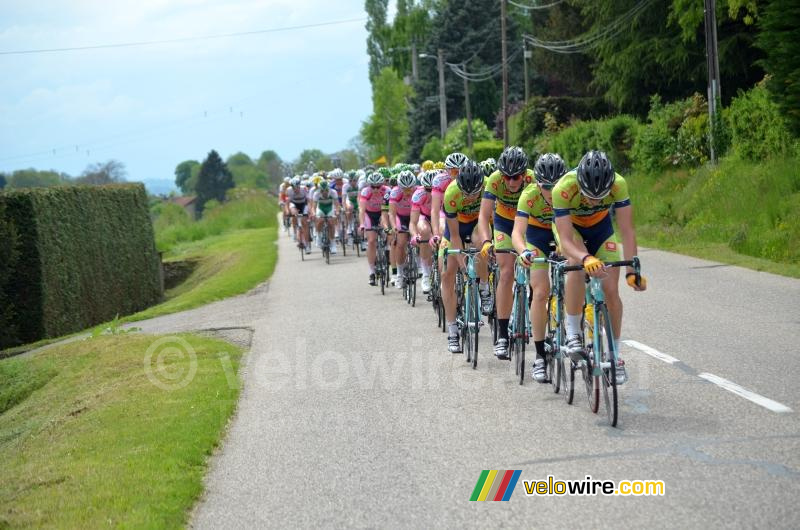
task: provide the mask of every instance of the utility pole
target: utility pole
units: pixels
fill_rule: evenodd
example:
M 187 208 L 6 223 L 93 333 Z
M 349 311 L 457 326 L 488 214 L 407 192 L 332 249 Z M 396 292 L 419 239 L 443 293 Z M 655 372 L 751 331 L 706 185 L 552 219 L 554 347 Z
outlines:
M 508 74 L 506 61 L 507 59 L 506 32 L 506 0 L 501 0 L 501 38 L 502 70 L 503 98 L 503 137 L 504 147 L 508 147 Z
M 411 49 L 412 57 L 411 55 L 412 71 L 412 78 L 415 83 L 418 81 L 418 73 L 417 58 L 418 60 L 417 52 L 416 43 L 413 39 L 411 45 Z
M 468 148 L 472 157 L 473 145 L 473 140 L 472 121 L 470 101 L 469 90 L 469 82 L 465 76 L 463 79 L 464 86 L 465 104 L 467 124 L 467 138 Z M 464 68 L 466 68 L 466 64 L 464 64 Z
M 441 140 L 443 140 L 445 136 L 447 127 L 447 123 L 445 91 L 444 62 L 443 50 L 439 47 L 437 57 L 439 80 L 439 95 Z
M 707 94 L 709 115 L 709 133 L 710 153 L 712 165 L 716 163 L 715 143 L 713 133 L 716 121 L 717 105 L 720 100 L 721 89 L 720 84 L 718 52 L 716 12 L 716 0 L 705 0 L 705 27 L 708 82 Z
M 526 102 L 529 98 L 529 77 L 528 62 L 532 57 L 532 51 L 527 48 L 523 40 L 523 49 L 524 71 L 524 77 L 525 99 Z

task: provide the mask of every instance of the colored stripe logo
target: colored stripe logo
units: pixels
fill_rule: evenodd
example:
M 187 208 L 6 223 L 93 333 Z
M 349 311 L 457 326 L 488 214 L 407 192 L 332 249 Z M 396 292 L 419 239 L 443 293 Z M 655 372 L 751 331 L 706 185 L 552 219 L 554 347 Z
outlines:
M 521 470 L 483 470 L 471 495 L 470 501 L 508 501 L 514 490 L 521 474 Z

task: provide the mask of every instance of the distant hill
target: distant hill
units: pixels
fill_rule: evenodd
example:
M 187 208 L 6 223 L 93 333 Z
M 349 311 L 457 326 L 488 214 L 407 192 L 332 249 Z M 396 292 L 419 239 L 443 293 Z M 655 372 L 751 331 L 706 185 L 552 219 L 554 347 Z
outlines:
M 151 180 L 146 180 L 142 181 L 144 184 L 148 193 L 152 195 L 167 195 L 171 192 L 179 192 L 173 180 L 165 179 L 153 179 Z

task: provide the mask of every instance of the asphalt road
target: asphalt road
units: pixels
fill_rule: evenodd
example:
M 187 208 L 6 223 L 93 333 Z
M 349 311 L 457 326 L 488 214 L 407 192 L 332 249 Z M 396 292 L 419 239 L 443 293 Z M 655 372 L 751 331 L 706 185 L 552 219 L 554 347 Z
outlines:
M 153 332 L 219 327 L 245 327 L 253 329 L 251 348 L 242 369 L 244 385 L 237 415 L 207 478 L 207 491 L 192 517 L 196 528 L 311 527 L 521 527 L 796 528 L 800 519 L 800 406 L 798 346 L 800 335 L 800 281 L 652 250 L 640 253 L 650 290 L 637 294 L 622 285 L 625 308 L 623 340 L 636 341 L 637 348 L 623 346 L 631 380 L 621 390 L 620 427 L 608 427 L 604 414 L 592 415 L 579 385 L 572 407 L 546 385 L 517 385 L 511 365 L 493 358 L 488 327 L 482 332 L 478 370 L 472 370 L 461 355 L 447 354 L 445 335 L 435 328 L 435 316 L 427 303 L 411 309 L 394 288 L 384 296 L 368 285 L 365 258 L 335 256 L 327 267 L 317 252 L 303 263 L 288 237 L 281 235 L 278 267 L 269 283 L 247 295 L 136 325 Z M 549 474 L 557 480 L 608 480 L 645 479 L 665 482 L 665 496 L 526 497 L 523 481 L 546 480 Z M 522 474 L 509 502 L 468 502 L 482 469 L 520 469 Z M 722 378 L 775 402 L 756 403 L 710 381 Z M 660 352 L 660 359 L 641 351 L 650 348 Z

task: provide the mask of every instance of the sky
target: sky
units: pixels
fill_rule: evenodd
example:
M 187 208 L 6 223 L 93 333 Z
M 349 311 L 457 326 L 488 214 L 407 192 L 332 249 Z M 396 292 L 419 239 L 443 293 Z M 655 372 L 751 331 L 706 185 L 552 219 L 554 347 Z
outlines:
M 174 180 L 174 166 L 186 159 L 201 160 L 214 148 L 225 158 L 239 150 L 257 158 L 263 150 L 273 149 L 285 160 L 293 160 L 306 147 L 332 152 L 345 148 L 372 111 L 364 20 L 310 28 L 188 42 L 48 53 L 8 54 L 2 52 L 101 45 L 205 36 L 366 18 L 362 0 L 331 1 L 315 0 L 1 0 L 0 9 L 0 172 L 24 168 L 51 169 L 78 176 L 89 164 L 115 159 L 125 164 L 129 181 Z

